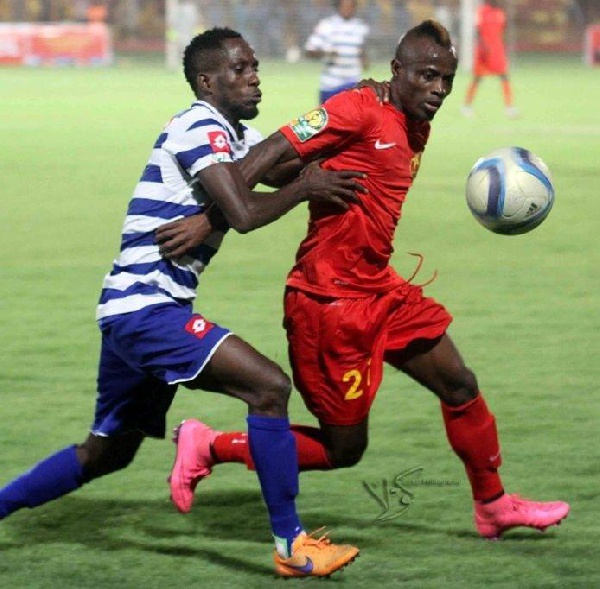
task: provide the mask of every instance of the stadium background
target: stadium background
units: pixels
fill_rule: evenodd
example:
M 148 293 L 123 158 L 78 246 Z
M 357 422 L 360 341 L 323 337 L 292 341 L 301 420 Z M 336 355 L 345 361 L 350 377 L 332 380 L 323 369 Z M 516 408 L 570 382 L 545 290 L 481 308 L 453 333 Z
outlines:
M 314 24 L 324 15 L 331 12 L 331 0 L 107 0 L 100 2 L 93 0 L 0 0 L 0 22 L 57 22 L 64 21 L 85 22 L 89 19 L 104 20 L 111 26 L 117 57 L 132 54 L 147 60 L 165 53 L 165 40 L 178 40 L 181 47 L 193 33 L 215 25 L 226 25 L 239 30 L 250 40 L 261 58 L 298 60 L 298 51 Z M 509 46 L 513 55 L 522 52 L 582 52 L 584 44 L 584 33 L 587 26 L 600 20 L 600 3 L 595 0 L 507 0 L 506 5 L 509 16 Z M 424 18 L 436 17 L 452 31 L 455 38 L 460 40 L 461 0 L 359 0 L 359 14 L 371 24 L 369 50 L 373 59 L 387 59 L 390 49 L 404 31 Z M 478 0 L 462 0 L 462 4 L 476 4 Z

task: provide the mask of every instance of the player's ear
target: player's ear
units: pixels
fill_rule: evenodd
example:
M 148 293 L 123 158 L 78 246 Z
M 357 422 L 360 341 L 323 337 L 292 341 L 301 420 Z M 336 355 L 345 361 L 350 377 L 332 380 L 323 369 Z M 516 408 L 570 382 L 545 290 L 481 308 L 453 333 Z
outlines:
M 391 71 L 393 76 L 399 75 L 398 74 L 402 66 L 401 65 L 399 61 L 395 58 L 391 60 Z
M 205 94 L 210 93 L 211 83 L 209 74 L 203 73 L 198 73 L 196 79 L 196 85 L 197 89 L 200 93 Z

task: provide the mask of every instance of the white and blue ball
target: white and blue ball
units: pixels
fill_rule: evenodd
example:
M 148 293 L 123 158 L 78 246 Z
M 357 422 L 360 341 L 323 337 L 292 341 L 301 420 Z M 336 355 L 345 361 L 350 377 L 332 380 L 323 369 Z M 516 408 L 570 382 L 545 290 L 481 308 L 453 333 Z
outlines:
M 466 185 L 466 198 L 468 206 L 476 220 L 487 229 L 495 233 L 510 235 L 526 233 L 540 225 L 548 215 L 554 203 L 555 194 L 548 166 L 537 156 L 528 150 L 518 147 L 506 147 L 494 151 L 478 160 L 474 165 L 468 177 Z

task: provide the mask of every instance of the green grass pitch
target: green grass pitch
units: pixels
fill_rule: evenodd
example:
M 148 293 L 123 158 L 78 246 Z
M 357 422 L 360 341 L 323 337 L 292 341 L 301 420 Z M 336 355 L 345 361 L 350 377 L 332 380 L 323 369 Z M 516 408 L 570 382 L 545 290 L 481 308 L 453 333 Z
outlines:
M 515 529 L 495 544 L 478 539 L 473 528 L 469 490 L 461 464 L 448 448 L 436 399 L 403 376 L 388 370 L 372 413 L 370 446 L 360 466 L 339 472 L 302 474 L 299 507 L 306 527 L 331 526 L 334 539 L 354 542 L 362 548 L 362 558 L 330 581 L 335 587 L 476 588 L 600 587 L 598 504 L 599 365 L 598 360 L 600 249 L 596 224 L 600 189 L 600 111 L 598 107 L 598 73 L 577 60 L 520 59 L 515 62 L 512 76 L 520 120 L 505 119 L 497 79 L 485 80 L 475 104 L 477 117 L 465 120 L 458 114 L 469 76 L 459 73 L 454 92 L 434 122 L 433 133 L 396 236 L 394 265 L 409 274 L 415 261 L 406 252 L 420 251 L 426 258 L 420 275 L 425 281 L 437 268 L 439 276 L 426 292 L 444 302 L 456 318 L 450 330 L 497 417 L 504 456 L 503 475 L 507 490 L 540 499 L 565 499 L 573 509 L 563 526 L 541 533 Z M 101 281 L 118 249 L 121 223 L 129 197 L 163 122 L 192 100 L 180 74 L 130 64 L 108 69 L 0 69 L 0 320 L 2 339 L 0 346 L 0 485 L 56 449 L 83 440 L 92 418 L 99 337 L 93 316 Z M 184 518 L 172 509 L 165 480 L 174 457 L 171 442 L 147 441 L 133 466 L 34 511 L 24 510 L 0 523 L 0 587 L 16 589 L 160 589 L 164 587 L 255 588 L 278 586 L 271 572 L 271 539 L 255 476 L 238 465 L 222 465 L 200 487 L 194 511 Z M 203 277 L 198 306 L 208 317 L 230 327 L 288 369 L 280 306 L 284 278 L 306 226 L 306 208 L 301 206 L 278 223 L 245 236 L 230 235 L 216 260 Z M 504 145 L 521 145 L 540 155 L 552 170 L 557 194 L 555 206 L 545 223 L 530 234 L 508 238 L 488 233 L 471 218 L 462 196 L 466 175 L 478 156 Z M 264 99 L 257 125 L 265 134 L 316 104 L 318 65 L 262 65 Z M 244 427 L 244 405 L 228 398 L 181 389 L 168 416 L 169 428 L 186 416 L 199 416 L 221 430 Z M 375 523 L 382 508 L 362 484 L 377 490 L 413 467 L 421 469 L 421 480 L 410 479 L 411 505 L 402 511 L 399 493 L 390 496 L 389 522 Z M 314 423 L 295 394 L 290 411 L 294 422 Z M 369 74 L 387 78 L 387 65 L 379 64 Z

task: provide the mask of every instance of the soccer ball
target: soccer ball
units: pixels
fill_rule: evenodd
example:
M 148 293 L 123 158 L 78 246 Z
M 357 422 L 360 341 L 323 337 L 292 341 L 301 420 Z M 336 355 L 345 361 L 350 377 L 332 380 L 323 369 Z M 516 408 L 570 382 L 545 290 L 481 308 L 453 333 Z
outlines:
M 505 147 L 492 152 L 476 162 L 471 170 L 466 183 L 466 198 L 470 211 L 478 222 L 492 232 L 507 235 L 527 233 L 542 223 L 549 213 L 553 205 L 555 194 L 549 170 L 546 164 L 537 156 L 528 150 L 518 147 Z

